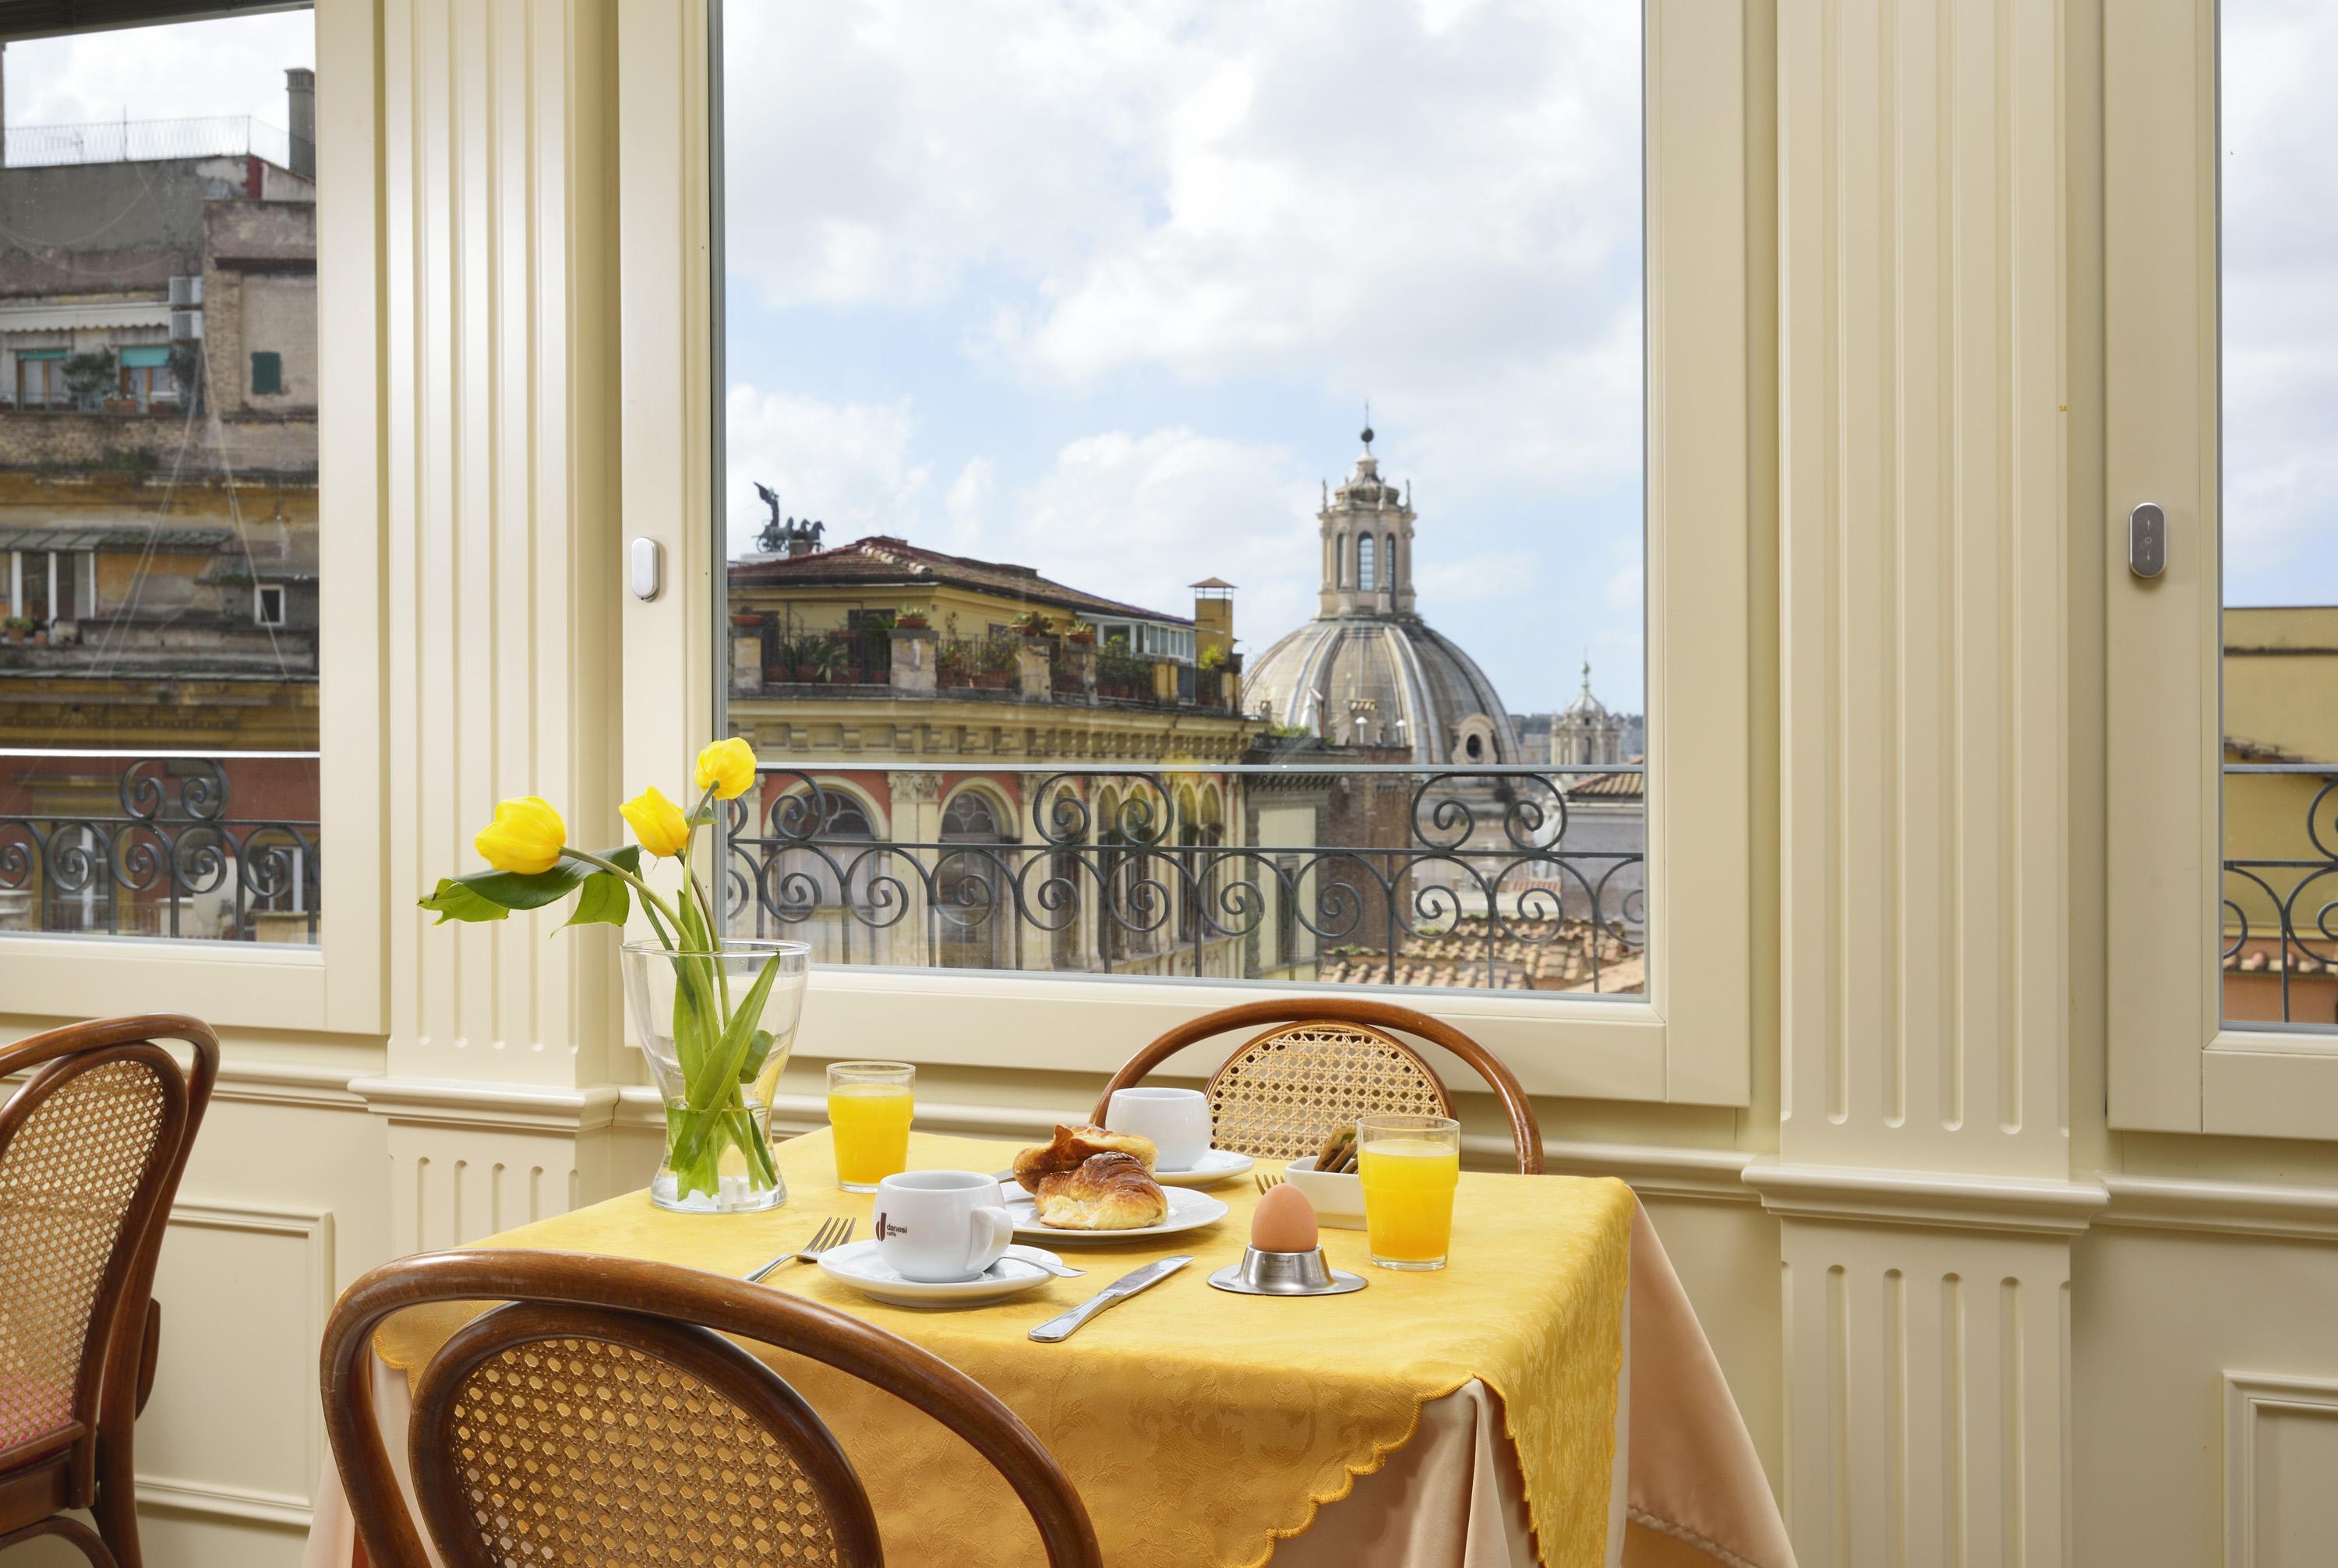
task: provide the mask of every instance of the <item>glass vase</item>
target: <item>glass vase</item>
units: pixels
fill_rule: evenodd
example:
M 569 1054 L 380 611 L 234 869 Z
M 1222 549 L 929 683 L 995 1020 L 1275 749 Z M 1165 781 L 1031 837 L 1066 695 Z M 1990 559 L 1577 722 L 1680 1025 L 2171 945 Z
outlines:
M 625 987 L 636 1030 L 664 1104 L 666 1152 L 651 1187 L 652 1200 L 662 1208 L 692 1212 L 747 1212 L 784 1203 L 787 1191 L 772 1160 L 768 1125 L 771 1099 L 791 1048 L 806 986 L 810 948 L 801 942 L 724 937 L 712 951 L 671 951 L 656 942 L 625 943 L 622 952 Z

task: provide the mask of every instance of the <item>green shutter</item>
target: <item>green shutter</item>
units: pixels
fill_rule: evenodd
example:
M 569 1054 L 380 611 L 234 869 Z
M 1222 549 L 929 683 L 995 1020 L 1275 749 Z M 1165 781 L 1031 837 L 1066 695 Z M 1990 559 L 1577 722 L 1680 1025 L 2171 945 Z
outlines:
M 270 350 L 251 353 L 251 390 L 254 395 L 277 394 L 282 392 L 281 356 Z
M 66 350 L 60 348 L 49 349 L 20 349 L 15 351 L 15 358 L 21 361 L 40 361 L 61 360 L 66 357 Z
M 120 364 L 126 368 L 157 368 L 169 366 L 171 351 L 167 346 L 125 348 L 120 350 Z

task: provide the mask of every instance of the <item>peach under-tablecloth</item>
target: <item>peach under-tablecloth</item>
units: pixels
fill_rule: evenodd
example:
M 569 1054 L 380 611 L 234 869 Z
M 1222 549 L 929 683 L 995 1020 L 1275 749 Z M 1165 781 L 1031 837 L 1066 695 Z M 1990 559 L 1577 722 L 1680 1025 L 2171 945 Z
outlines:
M 1582 1438 L 1571 1438 L 1570 1464 L 1596 1465 L 1597 1502 L 1558 1539 L 1536 1540 L 1528 1528 L 1529 1507 L 1513 1430 L 1518 1416 L 1483 1379 L 1466 1377 L 1412 1401 L 1407 1426 L 1349 1458 L 1359 1475 L 1310 1483 L 1248 1535 L 1204 1535 L 1209 1561 L 1260 1563 L 1270 1550 L 1281 1568 L 1331 1563 L 1429 1568 L 1526 1568 L 1526 1564 L 1720 1563 L 1764 1568 L 1792 1563 L 1781 1525 L 1739 1416 L 1652 1230 L 1630 1205 L 1629 1365 L 1599 1404 L 1602 1436 L 1591 1458 Z M 617 1206 L 612 1214 L 548 1223 L 499 1239 L 503 1243 L 655 1254 L 668 1250 L 665 1227 L 646 1230 Z M 1567 1210 L 1562 1193 L 1577 1200 L 1576 1225 L 1595 1224 L 1602 1195 L 1577 1184 L 1523 1190 L 1517 1177 L 1465 1183 L 1480 1190 L 1461 1210 L 1498 1218 L 1518 1211 L 1518 1191 L 1535 1191 L 1537 1210 Z M 1066 1458 L 1094 1511 L 1121 1520 L 1161 1508 L 1123 1464 L 1096 1465 Z M 347 1509 L 329 1472 L 321 1489 L 308 1568 L 337 1568 L 352 1561 Z M 827 1159 L 823 1135 L 781 1151 L 803 1211 L 834 1207 L 842 1195 L 814 1191 L 815 1170 Z M 997 1168 L 1005 1146 L 921 1138 L 912 1163 Z M 396 1363 L 412 1367 L 453 1325 L 411 1325 L 378 1341 Z M 1191 1562 L 1191 1546 L 1164 1553 L 1160 1544 L 1105 1526 L 1109 1561 Z M 378 1405 L 393 1455 L 404 1453 L 405 1377 L 384 1367 Z M 1236 1214 L 1194 1249 L 1196 1274 L 1240 1249 L 1242 1201 Z M 1079 1298 L 1089 1281 L 1065 1281 L 1027 1297 L 1024 1317 Z M 858 1306 L 913 1339 L 934 1338 L 918 1327 L 949 1320 L 869 1307 Z M 1402 1311 L 1393 1292 L 1381 1298 L 1390 1321 L 1410 1321 L 1411 1334 L 1439 1339 L 1439 1324 Z M 1095 1272 L 1107 1279 L 1142 1259 L 1094 1253 Z M 977 1364 L 991 1352 L 954 1342 L 928 1347 Z M 1250 1507 L 1273 1509 L 1273 1496 L 1244 1474 Z M 1604 1362 L 1618 1367 L 1623 1324 L 1616 1322 Z M 825 1279 L 804 1269 L 799 1287 L 825 1299 Z M 1048 1432 L 1044 1413 L 1037 1417 L 1041 1438 L 1066 1453 L 1066 1436 Z M 1457 1260 L 1478 1224 L 1457 1220 Z M 702 1251 L 712 1232 L 688 1231 L 688 1251 Z M 994 1362 L 968 1369 L 1013 1381 Z M 1335 1254 L 1361 1238 L 1326 1236 Z M 1418 1365 L 1426 1347 L 1411 1346 L 1412 1356 L 1381 1358 Z M 1130 1350 L 1149 1355 L 1132 1320 Z M 1193 1354 L 1183 1343 L 1162 1354 L 1169 1361 Z M 856 1309 L 857 1297 L 840 1295 L 831 1304 Z M 1302 1534 L 1276 1542 L 1275 1533 L 1296 1527 Z

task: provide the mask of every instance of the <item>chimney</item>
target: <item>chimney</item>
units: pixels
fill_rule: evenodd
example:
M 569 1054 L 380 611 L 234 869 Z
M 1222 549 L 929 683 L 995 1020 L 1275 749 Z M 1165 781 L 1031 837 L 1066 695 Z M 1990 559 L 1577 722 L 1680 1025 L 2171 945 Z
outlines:
M 1212 576 L 1191 585 L 1194 592 L 1195 653 L 1197 658 L 1213 645 L 1221 651 L 1222 657 L 1231 658 L 1233 651 L 1233 638 L 1232 597 L 1235 585 Z
M 312 181 L 316 178 L 315 138 L 316 129 L 314 71 L 307 68 L 290 68 L 286 71 L 289 116 L 290 172 Z

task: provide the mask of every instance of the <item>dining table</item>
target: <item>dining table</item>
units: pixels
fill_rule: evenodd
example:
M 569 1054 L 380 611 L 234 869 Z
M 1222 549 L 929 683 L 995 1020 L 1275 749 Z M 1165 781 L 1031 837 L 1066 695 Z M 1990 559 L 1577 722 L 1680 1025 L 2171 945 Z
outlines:
M 884 1304 L 809 1263 L 783 1262 L 763 1282 L 874 1323 L 949 1362 L 1004 1401 L 1053 1454 L 1078 1490 L 1112 1568 L 1793 1568 L 1793 1551 L 1750 1436 L 1655 1230 L 1627 1186 L 1612 1179 L 1467 1171 L 1456 1188 L 1449 1265 L 1429 1272 L 1373 1267 L 1362 1231 L 1324 1228 L 1327 1261 L 1370 1281 L 1351 1295 L 1288 1298 L 1239 1295 L 1211 1288 L 1209 1274 L 1241 1259 L 1260 1192 L 1248 1176 L 1215 1188 L 1226 1215 L 1178 1235 L 1050 1241 L 1083 1279 L 1049 1278 L 1003 1301 L 944 1309 Z M 889 1394 L 775 1347 L 748 1343 L 820 1412 L 869 1489 L 889 1561 L 911 1562 L 946 1543 L 953 1568 L 1021 1568 L 1045 1559 L 1007 1485 L 954 1435 Z M 474 1244 L 645 1259 L 744 1277 L 841 1215 L 869 1236 L 872 1197 L 841 1189 L 825 1128 L 774 1146 L 790 1200 L 759 1214 L 672 1213 L 640 1191 L 514 1229 Z M 383 1323 L 373 1342 L 375 1411 L 411 1510 L 406 1453 L 412 1380 L 461 1326 L 492 1302 L 414 1307 Z M 345 1494 L 329 1459 L 320 1481 L 303 1568 L 367 1568 Z M 1194 1262 L 1051 1345 L 1027 1332 L 1147 1261 L 1184 1253 Z M 912 1132 L 909 1169 L 1000 1171 L 1017 1143 Z

